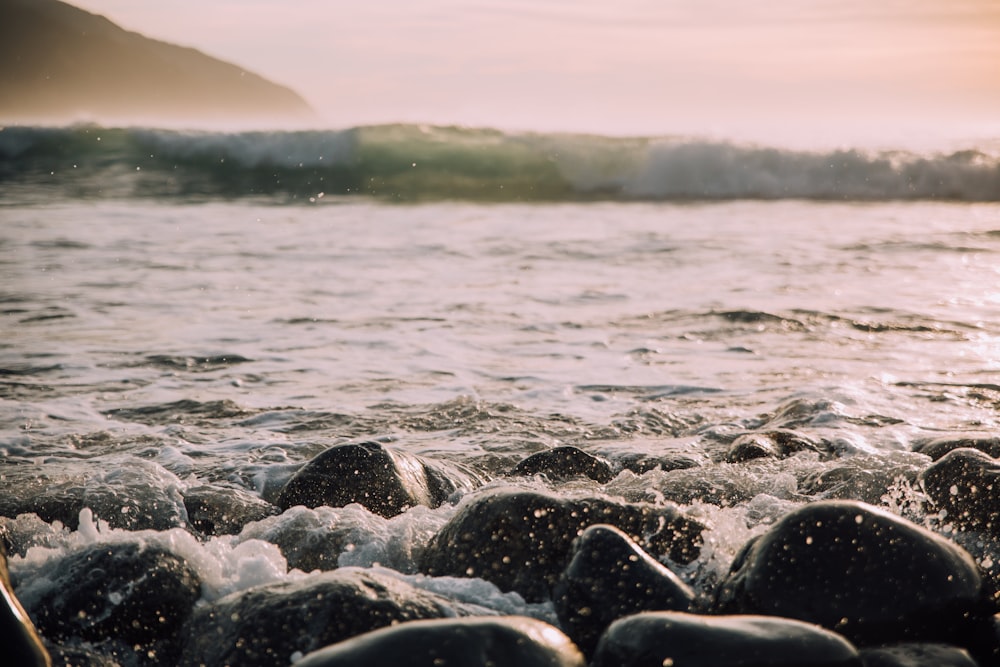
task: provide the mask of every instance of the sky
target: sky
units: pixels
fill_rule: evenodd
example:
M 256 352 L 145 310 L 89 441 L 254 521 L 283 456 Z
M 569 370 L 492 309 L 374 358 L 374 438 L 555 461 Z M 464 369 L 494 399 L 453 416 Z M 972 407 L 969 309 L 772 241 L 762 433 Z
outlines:
M 1000 0 L 985 0 L 505 0 L 77 0 L 71 4 L 105 16 L 129 30 L 190 47 L 237 64 L 300 92 L 329 127 L 395 122 L 488 126 L 511 130 L 562 131 L 625 135 L 689 135 L 767 142 L 839 144 L 917 143 L 1000 136 Z

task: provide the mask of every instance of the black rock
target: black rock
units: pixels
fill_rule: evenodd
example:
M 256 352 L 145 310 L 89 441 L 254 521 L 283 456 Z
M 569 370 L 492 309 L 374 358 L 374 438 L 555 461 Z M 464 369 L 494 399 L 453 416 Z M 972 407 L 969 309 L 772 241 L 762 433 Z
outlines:
M 669 569 L 654 559 L 623 532 L 609 525 L 594 525 L 586 529 L 574 543 L 570 562 L 556 584 L 553 597 L 560 625 L 586 654 L 591 654 L 604 630 L 616 619 L 644 611 L 690 611 L 695 598 L 694 592 Z
M 390 576 L 356 568 L 344 568 L 333 571 L 314 574 L 302 580 L 261 586 L 227 596 L 208 605 L 197 607 L 184 629 L 183 650 L 179 664 L 187 666 L 212 665 L 237 665 L 241 667 L 288 666 L 295 654 L 305 654 L 354 636 L 396 623 L 413 620 L 470 615 L 471 609 L 438 595 L 421 590 Z
M 5 479 L 5 492 L 0 495 L 0 516 L 12 517 L 33 513 L 48 523 L 56 521 L 73 530 L 78 529 L 80 513 L 86 508 L 113 528 L 132 530 L 165 530 L 186 525 L 186 513 L 181 495 L 176 489 L 183 484 L 177 477 L 152 461 L 130 458 L 117 465 L 100 467 L 84 471 L 67 472 L 56 463 L 50 471 L 15 472 Z
M 561 446 L 530 455 L 512 468 L 509 474 L 519 476 L 529 476 L 542 474 L 552 480 L 562 480 L 577 477 L 587 477 L 603 484 L 614 478 L 614 473 L 609 462 L 573 446 Z
M 717 612 L 776 615 L 811 622 L 836 631 L 859 643 L 883 643 L 915 639 L 963 644 L 973 630 L 973 626 L 993 612 L 982 574 L 968 553 L 951 542 L 886 511 L 855 501 L 822 501 L 806 505 L 790 513 L 743 549 L 717 592 Z
M 50 657 L 29 616 L 20 603 L 16 596 L 9 576 L 4 535 L 0 535 L 0 644 L 5 664 L 29 667 L 46 667 L 51 665 Z
M 860 653 L 864 667 L 979 667 L 979 663 L 964 649 L 948 645 L 928 643 L 918 643 L 914 642 L 888 646 L 863 649 Z
M 204 485 L 192 488 L 184 492 L 184 504 L 188 517 L 188 524 L 195 530 L 204 535 L 211 536 L 237 534 L 249 523 L 260 520 L 278 513 L 278 508 L 246 490 L 235 487 L 229 487 Z
M 529 491 L 503 490 L 484 494 L 461 507 L 459 511 L 433 538 L 422 555 L 421 571 L 437 576 L 481 577 L 497 585 L 501 590 L 518 592 L 529 601 L 538 601 L 548 598 L 557 579 L 567 563 L 572 542 L 587 527 L 596 524 L 610 524 L 622 530 L 653 554 L 683 563 L 691 562 L 699 553 L 703 524 L 684 515 L 674 506 L 618 502 L 601 498 L 569 498 Z
M 1000 458 L 1000 436 L 981 433 L 966 433 L 932 438 L 916 442 L 913 447 L 914 451 L 930 456 L 933 460 L 937 460 L 953 450 L 963 448 L 971 448 L 979 450 L 995 458 Z
M 175 648 L 176 635 L 201 594 L 201 584 L 196 574 L 181 558 L 161 548 L 133 543 L 93 545 L 51 563 L 43 574 L 49 583 L 35 595 L 24 599 L 44 637 L 54 640 L 80 639 L 97 643 L 109 638 L 129 646 L 147 646 L 168 664 Z
M 984 530 L 994 535 L 1000 534 L 1000 461 L 977 449 L 959 447 L 944 455 L 922 473 L 920 479 L 923 488 L 936 506 L 947 511 L 946 521 L 954 523 L 960 527 L 971 527 Z
M 586 667 L 578 648 L 558 629 L 541 621 L 524 617 L 509 616 L 413 621 L 374 631 L 308 654 L 296 667 L 351 667 L 372 666 L 440 667 L 444 665 L 467 667 Z
M 726 461 L 732 463 L 742 462 L 758 458 L 785 458 L 802 451 L 813 451 L 820 452 L 821 448 L 816 442 L 804 436 L 789 430 L 772 430 L 768 431 L 748 433 L 740 436 L 732 444 L 725 457 Z
M 678 612 L 646 612 L 621 619 L 612 624 L 601 638 L 590 667 L 861 667 L 857 650 L 842 636 L 811 624 L 783 618 L 763 616 L 702 616 Z
M 305 464 L 286 484 L 277 497 L 276 504 L 283 510 L 300 504 L 311 508 L 325 505 L 336 508 L 357 502 L 376 514 L 389 518 L 418 505 L 437 507 L 457 491 L 469 491 L 483 482 L 475 473 L 457 464 L 431 460 L 386 447 L 376 442 L 339 445 L 329 448 Z

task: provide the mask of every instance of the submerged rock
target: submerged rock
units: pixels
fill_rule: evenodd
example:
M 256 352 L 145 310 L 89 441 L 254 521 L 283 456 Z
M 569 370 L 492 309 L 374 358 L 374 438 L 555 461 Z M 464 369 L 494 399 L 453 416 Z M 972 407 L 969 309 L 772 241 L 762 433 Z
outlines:
M 467 667 L 585 667 L 585 662 L 578 648 L 558 629 L 541 621 L 525 617 L 494 617 L 412 621 L 364 634 L 307 655 L 296 667 L 358 667 L 364 665 L 397 665 L 411 667 L 440 667 L 444 665 Z
M 646 612 L 621 619 L 612 624 L 602 637 L 591 662 L 592 667 L 862 667 L 856 649 L 842 636 L 808 623 L 782 618 L 763 616 L 702 616 L 678 612 Z
M 5 661 L 12 665 L 27 667 L 47 667 L 51 665 L 50 657 L 29 616 L 21 605 L 14 592 L 8 570 L 5 534 L 0 533 L 0 644 Z
M 860 652 L 863 667 L 980 667 L 978 662 L 964 649 L 950 645 L 927 643 L 905 643 L 896 645 L 865 649 Z
M 936 506 L 947 511 L 946 521 L 954 523 L 960 527 L 970 527 L 986 530 L 994 536 L 1000 534 L 1000 461 L 977 449 L 959 447 L 944 455 L 922 473 L 920 479 L 922 486 Z
M 757 458 L 784 458 L 803 451 L 823 451 L 818 443 L 800 434 L 787 430 L 771 430 L 771 431 L 748 433 L 739 437 L 733 442 L 725 456 L 725 461 L 731 463 L 743 462 Z
M 806 505 L 780 519 L 769 531 L 749 542 L 734 561 L 731 571 L 718 590 L 715 610 L 721 613 L 769 614 L 811 622 L 836 631 L 859 643 L 880 643 L 913 639 L 953 642 L 968 638 L 974 625 L 992 613 L 983 577 L 969 554 L 951 542 L 886 511 L 854 501 L 822 501 Z
M 404 621 L 470 615 L 473 610 L 441 596 L 418 589 L 400 580 L 387 575 L 355 568 L 343 568 L 335 571 L 315 574 L 299 581 L 270 584 L 235 593 L 196 609 L 184 629 L 183 650 L 179 664 L 187 666 L 210 665 L 238 665 L 242 667 L 287 666 L 295 654 L 304 654 L 366 632 Z
M 5 479 L 5 491 L 0 497 L 0 516 L 13 517 L 32 512 L 48 523 L 56 521 L 73 530 L 78 529 L 80 512 L 87 508 L 111 527 L 129 530 L 165 530 L 186 525 L 186 513 L 180 491 L 184 484 L 180 479 L 155 462 L 129 457 L 110 465 L 86 469 L 83 473 L 76 469 L 63 469 L 61 464 L 53 464 L 52 469 L 11 475 Z
M 24 601 L 44 637 L 54 640 L 83 640 L 96 643 L 109 640 L 157 654 L 164 664 L 169 664 L 176 649 L 176 635 L 202 592 L 200 581 L 192 569 L 179 557 L 161 548 L 133 543 L 93 545 L 49 563 L 42 576 L 25 587 Z
M 183 495 L 189 525 L 203 535 L 212 536 L 237 534 L 248 524 L 278 513 L 278 508 L 246 490 L 234 487 L 225 487 L 205 485 L 188 489 Z
M 602 498 L 570 498 L 530 491 L 505 490 L 485 494 L 462 506 L 459 511 L 433 538 L 423 553 L 420 570 L 435 576 L 480 577 L 495 584 L 503 591 L 516 591 L 530 601 L 538 601 L 549 597 L 553 586 L 567 563 L 572 542 L 587 527 L 596 524 L 610 524 L 625 532 L 653 554 L 664 555 L 677 562 L 688 563 L 698 556 L 703 524 L 682 514 L 676 507 L 636 503 L 629 504 Z
M 916 442 L 913 447 L 914 451 L 930 456 L 933 460 L 937 460 L 953 450 L 964 448 L 970 448 L 979 450 L 992 457 L 996 458 L 1000 457 L 1000 436 L 981 433 L 968 433 L 932 438 Z
M 468 491 L 480 486 L 483 480 L 472 471 L 458 464 L 436 461 L 388 448 L 377 442 L 364 442 L 339 445 L 329 448 L 305 464 L 286 484 L 277 497 L 276 503 L 283 511 L 298 504 L 312 508 L 325 505 L 337 508 L 357 502 L 372 512 L 388 518 L 400 514 L 409 508 L 418 505 L 437 507 L 457 491 Z
M 556 612 L 562 627 L 586 654 L 591 654 L 604 630 L 617 619 L 643 611 L 690 611 L 695 598 L 694 592 L 669 569 L 654 559 L 619 529 L 606 525 L 594 525 L 586 529 L 574 543 L 571 560 L 556 584 L 553 596 Z
M 544 475 L 552 480 L 562 480 L 577 477 L 586 477 L 601 483 L 608 483 L 615 475 L 609 462 L 573 446 L 562 446 L 533 454 L 523 460 L 511 469 L 509 474 L 520 476 Z

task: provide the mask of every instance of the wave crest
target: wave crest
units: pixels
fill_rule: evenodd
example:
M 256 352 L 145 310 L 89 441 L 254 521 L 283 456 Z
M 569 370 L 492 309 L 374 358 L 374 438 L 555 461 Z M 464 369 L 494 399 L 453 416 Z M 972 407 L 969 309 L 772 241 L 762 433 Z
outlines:
M 860 150 L 812 152 L 675 138 L 617 138 L 586 135 L 504 133 L 496 130 L 408 125 L 389 125 L 336 130 L 221 133 L 85 126 L 56 128 L 10 127 L 0 129 L 0 184 L 53 188 L 77 196 L 174 197 L 192 196 L 209 197 L 279 196 L 295 200 L 321 194 L 371 196 L 399 200 L 483 199 L 543 201 L 640 200 L 662 201 L 755 199 L 1000 201 L 1000 158 L 974 149 L 930 156 L 898 151 L 873 153 Z

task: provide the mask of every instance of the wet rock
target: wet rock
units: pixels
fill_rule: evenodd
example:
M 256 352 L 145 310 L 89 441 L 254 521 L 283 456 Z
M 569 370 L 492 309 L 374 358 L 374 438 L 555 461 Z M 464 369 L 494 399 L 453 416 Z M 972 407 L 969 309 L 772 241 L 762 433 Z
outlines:
M 241 540 L 258 539 L 277 545 L 285 558 L 289 569 L 298 569 L 308 573 L 315 570 L 329 571 L 337 568 L 340 555 L 350 542 L 350 534 L 339 528 L 333 508 L 323 507 L 311 509 L 296 505 L 277 517 L 269 518 L 247 526 L 240 534 Z
M 93 545 L 49 563 L 43 573 L 25 586 L 24 597 L 25 606 L 37 621 L 40 632 L 47 638 L 60 641 L 78 639 L 97 643 L 109 638 L 126 645 L 144 647 L 142 652 L 155 654 L 168 665 L 176 647 L 176 635 L 201 593 L 199 578 L 182 559 L 160 548 L 133 543 Z
M 51 665 L 50 657 L 30 618 L 15 595 L 8 571 L 5 533 L 0 535 L 0 643 L 4 660 L 13 665 L 28 667 L 46 667 Z
M 577 477 L 586 477 L 601 483 L 608 483 L 615 475 L 609 462 L 573 446 L 562 446 L 533 454 L 523 460 L 511 469 L 509 475 L 520 476 L 529 476 L 541 474 L 552 480 L 562 480 Z
M 914 443 L 913 450 L 931 457 L 935 461 L 954 450 L 962 448 L 970 448 L 979 450 L 994 458 L 1000 458 L 1000 436 L 981 433 L 967 433 L 965 434 L 955 434 L 921 440 Z
M 619 442 L 603 443 L 594 450 L 607 459 L 614 461 L 625 469 L 640 475 L 656 469 L 665 471 L 697 468 L 711 464 L 712 460 L 701 443 L 701 439 L 697 437 L 682 438 L 632 439 Z
M 803 451 L 823 451 L 818 443 L 800 434 L 786 430 L 771 430 L 771 431 L 748 433 L 740 436 L 733 442 L 725 456 L 725 461 L 731 463 L 743 462 L 757 458 L 784 458 Z
M 86 645 L 48 645 L 53 667 L 122 667 L 120 663 L 110 656 L 94 651 Z
M 837 631 L 857 643 L 881 643 L 914 639 L 960 643 L 972 631 L 973 625 L 992 613 L 983 577 L 969 554 L 953 543 L 888 512 L 856 501 L 822 501 L 803 506 L 787 515 L 742 550 L 717 593 L 717 612 L 775 615 L 807 621 Z
M 799 483 L 799 492 L 820 499 L 831 499 L 858 500 L 874 505 L 883 504 L 883 497 L 902 481 L 916 485 L 920 473 L 926 466 L 926 458 L 912 453 L 896 453 L 892 455 L 866 456 L 852 456 L 836 467 L 826 467 L 802 478 Z
M 298 581 L 266 585 L 235 593 L 196 609 L 183 630 L 183 650 L 179 664 L 187 666 L 208 665 L 239 665 L 243 667 L 287 666 L 294 655 L 307 653 L 363 633 L 393 624 L 414 620 L 471 615 L 472 609 L 438 595 L 421 590 L 385 574 L 354 568 L 343 568 L 335 571 L 315 574 Z
M 538 601 L 549 597 L 553 586 L 567 563 L 572 542 L 587 527 L 596 524 L 610 524 L 622 530 L 654 555 L 665 555 L 676 562 L 687 563 L 697 557 L 701 543 L 702 524 L 682 514 L 676 507 L 636 503 L 628 504 L 601 498 L 570 498 L 530 491 L 504 490 L 485 494 L 467 503 L 432 539 L 423 554 L 420 566 L 423 572 L 438 576 L 481 577 L 505 591 L 516 591 L 530 601 Z
M 587 528 L 573 544 L 571 560 L 555 586 L 553 598 L 560 625 L 586 654 L 591 654 L 604 630 L 616 619 L 644 611 L 690 611 L 695 598 L 694 592 L 669 569 L 654 559 L 623 532 L 609 525 L 595 525 Z
M 40 473 L 33 471 L 26 475 L 14 474 L 5 479 L 5 493 L 0 496 L 0 516 L 12 517 L 33 512 L 46 522 L 58 521 L 72 530 L 78 529 L 80 512 L 87 508 L 112 527 L 130 530 L 165 530 L 186 525 L 186 513 L 180 492 L 183 482 L 156 462 L 131 458 L 82 473 L 77 469 L 73 472 L 62 471 L 59 463 Z
M 590 667 L 860 667 L 861 663 L 856 650 L 844 637 L 811 624 L 783 618 L 760 616 L 702 616 L 677 612 L 646 612 L 621 619 L 612 624 L 601 638 Z
M 922 473 L 920 479 L 923 488 L 936 506 L 947 511 L 946 520 L 964 528 L 970 527 L 984 530 L 994 535 L 1000 534 L 1000 461 L 977 449 L 959 448 L 944 455 Z
M 416 505 L 439 506 L 457 491 L 469 491 L 483 482 L 475 473 L 457 464 L 432 460 L 388 448 L 377 442 L 365 442 L 339 445 L 329 448 L 305 464 L 286 484 L 277 497 L 276 503 L 283 511 L 298 504 L 313 508 L 324 505 L 338 507 L 357 502 L 374 513 L 386 517 L 395 516 Z
M 558 629 L 541 621 L 524 617 L 509 616 L 500 618 L 494 617 L 413 621 L 361 635 L 307 655 L 296 667 L 357 667 L 361 665 L 405 665 L 409 667 L 439 667 L 443 665 L 460 665 L 464 667 L 585 667 L 585 662 L 577 647 Z
M 906 643 L 897 645 L 865 649 L 860 652 L 863 667 L 979 667 L 979 663 L 971 657 L 966 649 L 942 644 L 924 643 Z
M 183 498 L 189 525 L 203 535 L 212 536 L 237 534 L 249 523 L 260 520 L 278 513 L 278 508 L 246 490 L 235 487 L 212 486 L 206 485 L 188 489 L 184 494 Z

